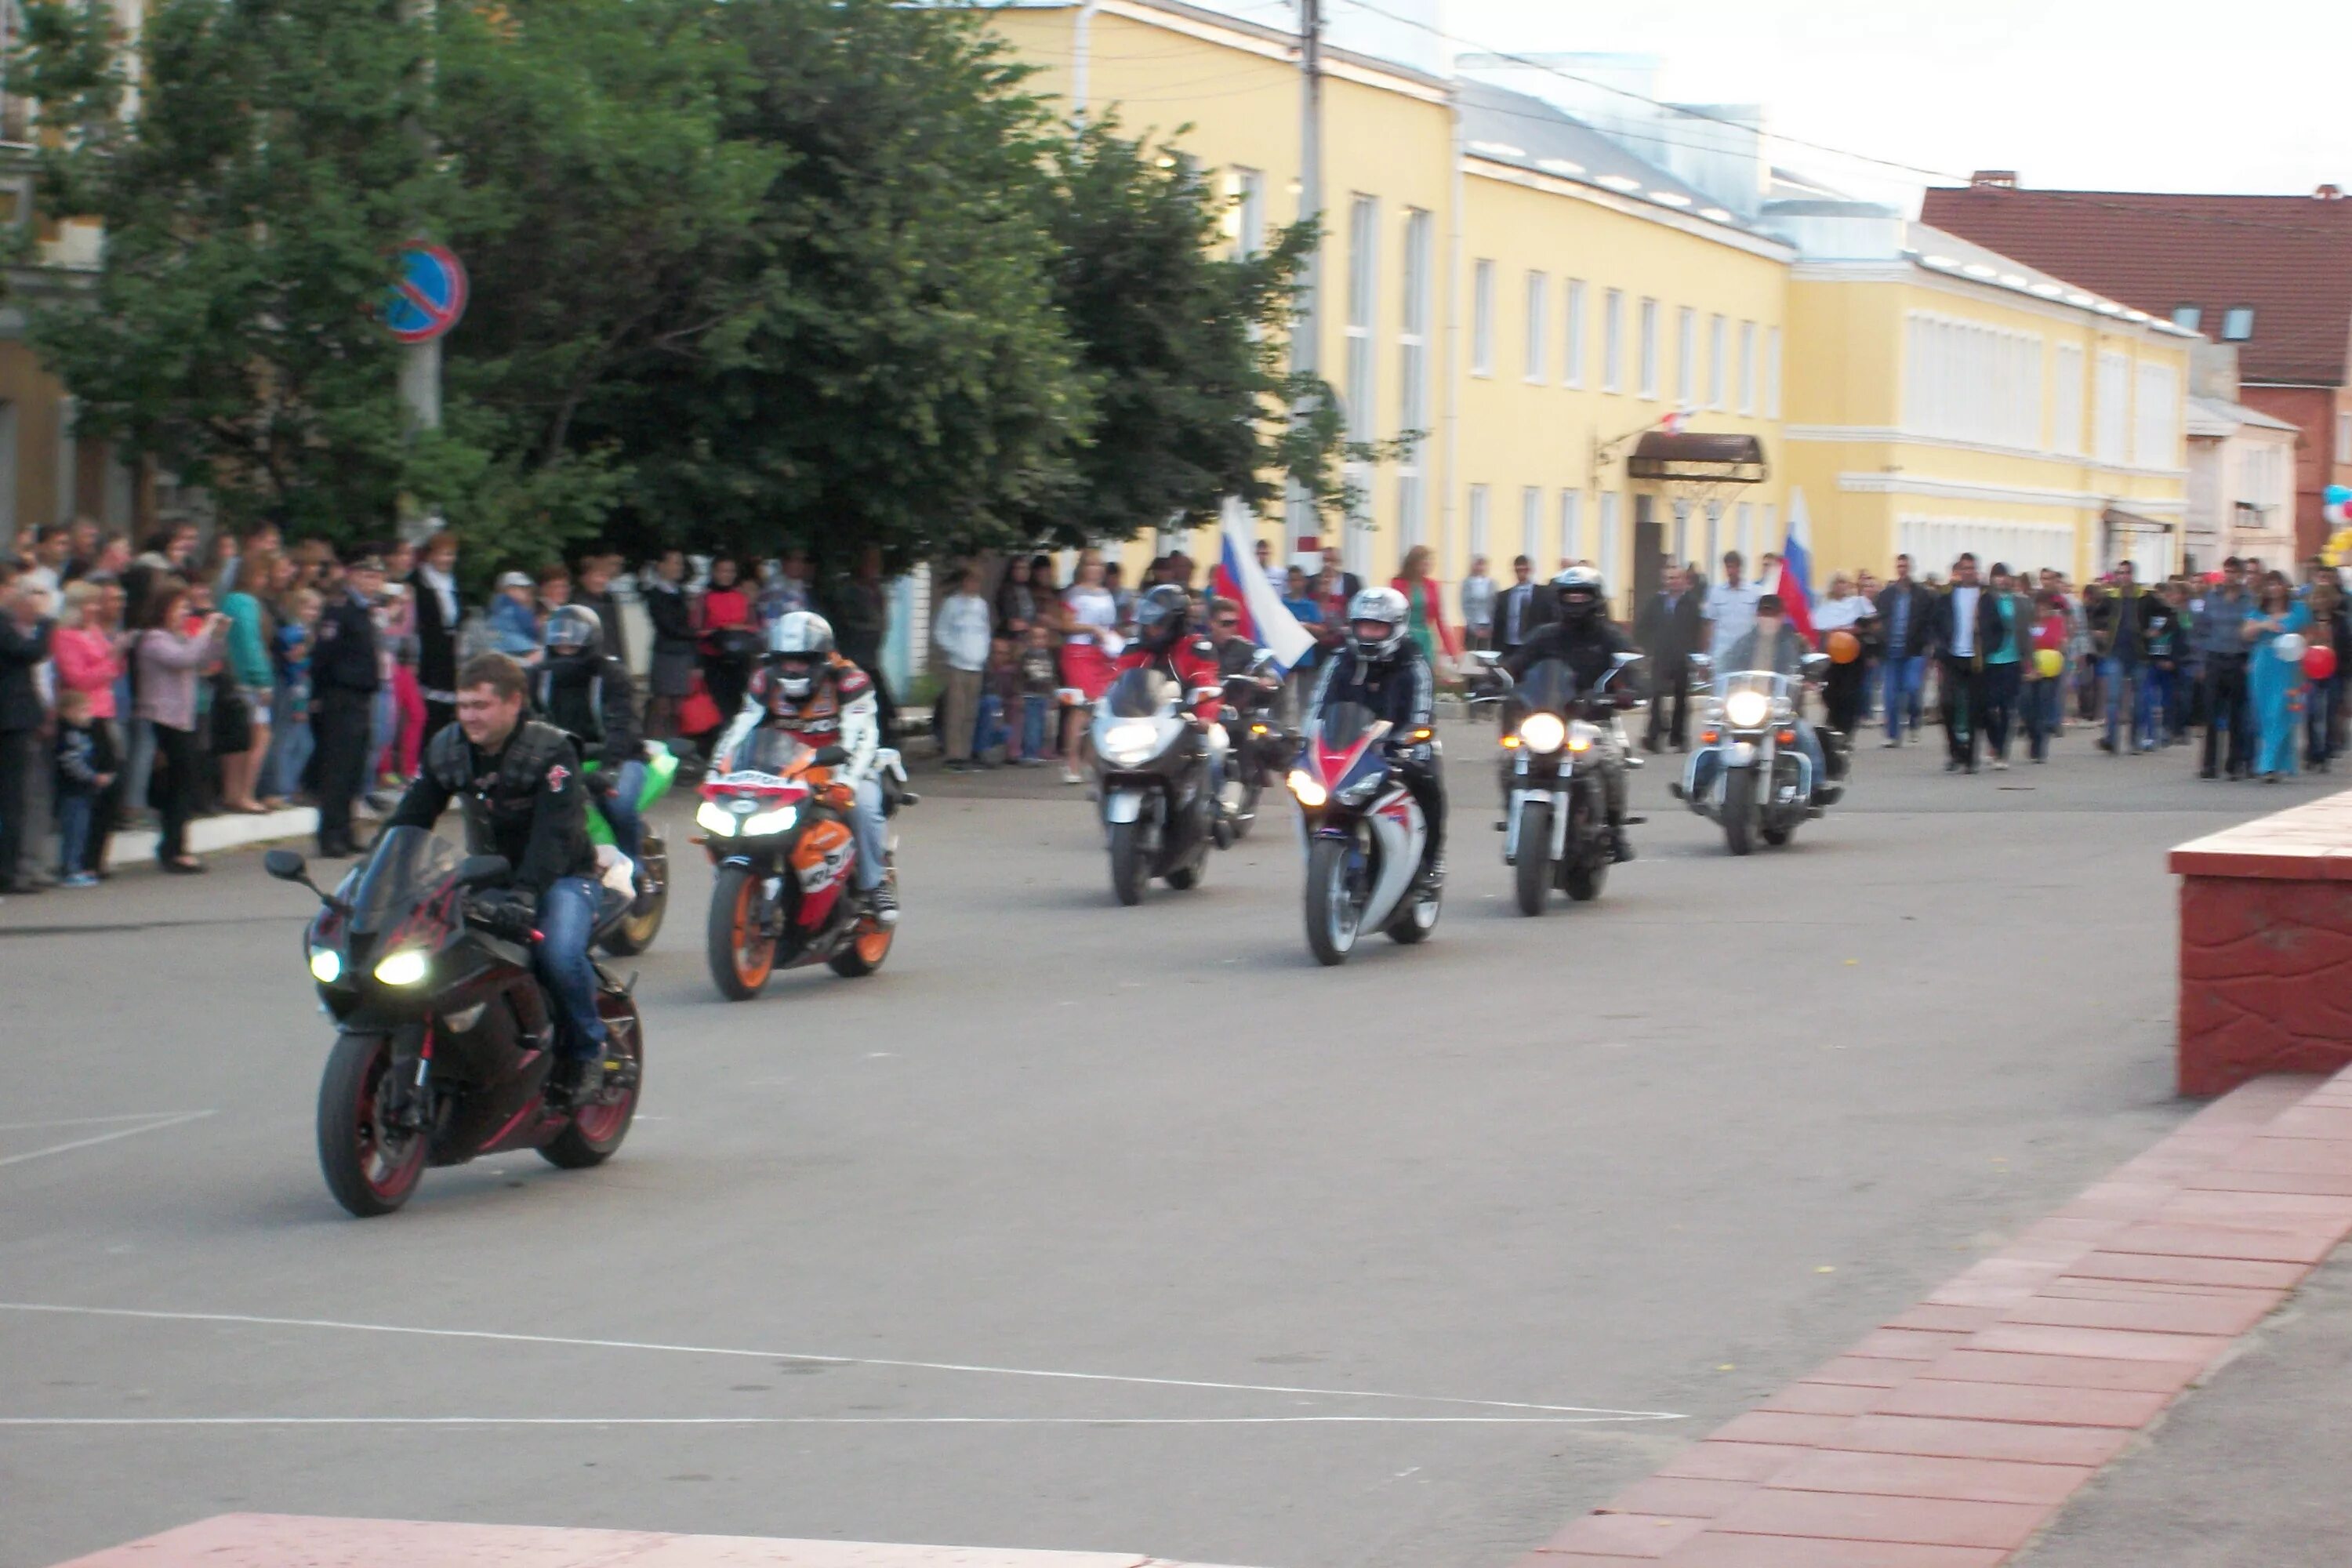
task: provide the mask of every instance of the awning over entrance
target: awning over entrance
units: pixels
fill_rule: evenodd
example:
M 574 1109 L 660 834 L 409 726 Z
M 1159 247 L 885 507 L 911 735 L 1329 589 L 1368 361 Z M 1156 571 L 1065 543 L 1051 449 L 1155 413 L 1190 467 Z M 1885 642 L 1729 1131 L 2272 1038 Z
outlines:
M 1641 436 L 1628 463 L 1628 477 L 1636 479 L 1711 483 L 1759 483 L 1767 479 L 1767 467 L 1759 438 L 1747 434 L 1650 431 Z
M 2109 507 L 2103 512 L 2102 522 L 2110 532 L 2162 535 L 2175 532 L 2175 524 L 2129 512 L 2115 507 Z

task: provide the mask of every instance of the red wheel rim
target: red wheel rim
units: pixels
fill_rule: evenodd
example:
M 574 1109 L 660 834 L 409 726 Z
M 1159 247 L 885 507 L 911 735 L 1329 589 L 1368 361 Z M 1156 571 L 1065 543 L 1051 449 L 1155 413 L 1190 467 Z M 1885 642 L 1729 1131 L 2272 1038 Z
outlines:
M 733 917 L 733 935 L 738 981 L 748 989 L 757 989 L 766 982 L 772 963 L 773 942 L 760 935 L 753 916 L 755 887 L 748 876 L 740 882 Z
M 426 1153 L 426 1141 L 420 1133 L 397 1131 L 389 1126 L 391 1061 L 389 1048 L 379 1048 L 362 1080 L 354 1110 L 354 1134 L 362 1176 L 370 1190 L 382 1199 L 395 1200 L 415 1184 Z

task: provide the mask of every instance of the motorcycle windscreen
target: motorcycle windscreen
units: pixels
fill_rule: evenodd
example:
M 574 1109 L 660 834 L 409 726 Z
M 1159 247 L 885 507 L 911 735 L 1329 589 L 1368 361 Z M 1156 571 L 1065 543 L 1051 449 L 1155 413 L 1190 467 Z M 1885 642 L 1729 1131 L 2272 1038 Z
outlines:
M 1108 690 L 1104 699 L 1108 715 L 1117 718 L 1153 718 L 1173 704 L 1178 695 L 1174 681 L 1162 671 L 1148 668 L 1136 668 L 1120 673 Z
M 814 751 L 796 732 L 763 726 L 753 731 L 738 751 L 732 771 L 763 773 L 781 777 L 786 775 L 806 755 Z
M 352 890 L 345 896 L 352 910 L 350 929 L 356 934 L 378 934 L 398 926 L 422 897 L 437 889 L 454 874 L 464 857 L 457 847 L 421 827 L 402 825 L 382 833 Z
M 1562 659 L 1545 659 L 1530 667 L 1511 692 L 1522 711 L 1546 710 L 1564 715 L 1580 695 L 1580 689 L 1572 667 Z
M 1319 742 L 1327 749 L 1335 752 L 1344 752 L 1355 747 L 1380 720 L 1371 709 L 1360 703 L 1341 702 L 1330 706 L 1319 719 L 1317 731 Z

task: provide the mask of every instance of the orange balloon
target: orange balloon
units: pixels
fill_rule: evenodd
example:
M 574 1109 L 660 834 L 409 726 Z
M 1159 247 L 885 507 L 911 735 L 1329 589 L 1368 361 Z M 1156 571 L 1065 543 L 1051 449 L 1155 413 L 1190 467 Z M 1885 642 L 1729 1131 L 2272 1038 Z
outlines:
M 1859 639 L 1850 631 L 1840 629 L 1832 632 L 1827 640 L 1827 650 L 1832 661 L 1840 665 L 1851 663 L 1860 656 L 1862 650 Z

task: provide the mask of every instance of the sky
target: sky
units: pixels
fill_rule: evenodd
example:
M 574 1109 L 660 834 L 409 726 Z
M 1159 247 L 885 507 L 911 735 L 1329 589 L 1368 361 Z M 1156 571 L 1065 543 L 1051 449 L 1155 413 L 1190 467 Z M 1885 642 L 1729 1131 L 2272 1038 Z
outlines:
M 1602 5 L 1563 0 L 1365 0 L 1394 11 L 1435 16 L 1460 50 L 1645 52 L 1663 59 L 1662 96 L 1675 101 L 1763 103 L 1772 132 L 1963 178 L 1978 168 L 2014 169 L 2024 185 L 2057 188 L 2306 194 L 2323 181 L 2352 188 L 2352 6 L 2342 0 L 1681 0 Z M 1912 203 L 1929 177 L 1783 143 L 1775 158 L 1859 195 Z

